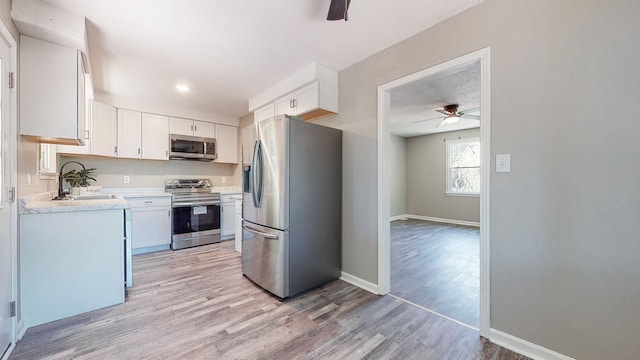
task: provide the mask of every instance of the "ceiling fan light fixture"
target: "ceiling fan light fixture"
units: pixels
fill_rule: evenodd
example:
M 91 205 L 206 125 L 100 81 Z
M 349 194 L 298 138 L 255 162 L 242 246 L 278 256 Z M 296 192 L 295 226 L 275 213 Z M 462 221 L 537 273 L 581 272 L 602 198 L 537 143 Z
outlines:
M 456 115 L 453 114 L 448 116 L 442 121 L 446 124 L 452 124 L 458 122 L 460 119 L 460 117 Z

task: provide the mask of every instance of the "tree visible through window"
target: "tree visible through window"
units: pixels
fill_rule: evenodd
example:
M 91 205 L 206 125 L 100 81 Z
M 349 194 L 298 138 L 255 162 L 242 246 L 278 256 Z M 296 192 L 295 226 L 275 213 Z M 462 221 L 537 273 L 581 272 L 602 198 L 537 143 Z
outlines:
M 463 139 L 446 140 L 446 162 L 447 164 L 446 193 L 453 195 L 479 195 L 480 191 L 480 143 L 479 138 L 467 138 Z

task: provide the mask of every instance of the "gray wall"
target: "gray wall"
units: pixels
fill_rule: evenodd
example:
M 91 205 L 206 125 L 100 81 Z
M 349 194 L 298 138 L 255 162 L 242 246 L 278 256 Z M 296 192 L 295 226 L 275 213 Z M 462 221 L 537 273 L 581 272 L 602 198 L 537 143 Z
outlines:
M 444 140 L 449 139 L 480 137 L 479 129 L 472 129 L 407 138 L 406 143 L 407 185 L 407 195 L 406 205 L 408 214 L 464 221 L 479 222 L 479 212 L 480 208 L 479 197 L 461 196 L 445 196 L 446 170 L 446 148 Z
M 487 46 L 491 47 L 491 154 L 511 153 L 511 173 L 491 173 L 491 327 L 578 359 L 637 359 L 640 355 L 640 312 L 637 305 L 640 298 L 640 240 L 640 193 L 638 189 L 640 143 L 636 138 L 640 130 L 640 107 L 636 106 L 640 85 L 637 69 L 640 59 L 639 1 L 490 0 L 340 72 L 340 114 L 318 122 L 344 129 L 343 271 L 363 279 L 377 283 L 377 193 L 376 156 L 377 86 Z
M 390 135 L 390 150 L 388 154 L 389 158 L 390 170 L 391 175 L 390 184 L 390 216 L 395 216 L 407 214 L 407 155 L 405 138 L 394 135 Z

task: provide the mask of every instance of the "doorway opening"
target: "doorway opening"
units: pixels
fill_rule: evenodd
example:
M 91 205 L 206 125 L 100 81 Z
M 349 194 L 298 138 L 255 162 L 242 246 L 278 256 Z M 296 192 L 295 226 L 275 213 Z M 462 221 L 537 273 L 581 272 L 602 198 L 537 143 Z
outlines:
M 489 58 L 489 48 L 485 48 L 382 85 L 378 87 L 378 205 L 378 293 L 387 294 L 391 289 L 391 181 L 392 166 L 389 153 L 393 147 L 391 133 L 402 135 L 402 131 L 407 131 L 421 123 L 425 127 L 437 128 L 436 133 L 441 133 L 445 130 L 443 120 L 447 119 L 447 112 L 453 109 L 448 102 L 453 102 L 457 99 L 440 98 L 441 115 L 435 119 L 426 118 L 420 119 L 411 119 L 406 129 L 400 131 L 397 124 L 390 119 L 397 117 L 392 107 L 392 93 L 406 91 L 415 95 L 418 90 L 412 86 L 431 79 L 447 78 L 476 67 L 479 71 L 479 90 L 476 113 L 466 108 L 471 105 L 465 103 L 462 95 L 457 112 L 469 114 L 479 120 L 480 155 L 479 180 L 479 196 L 476 209 L 480 227 L 479 232 L 478 260 L 479 286 L 479 314 L 478 327 L 481 336 L 487 337 L 489 328 L 489 176 L 491 163 L 490 159 Z M 474 127 L 468 121 L 463 123 L 464 116 L 455 115 L 460 118 L 454 120 L 459 128 L 447 130 L 462 130 Z M 463 216 L 463 225 L 473 225 L 473 219 L 465 221 Z M 429 91 L 442 92 L 437 86 L 431 86 Z M 445 192 L 444 185 L 440 191 Z M 475 126 L 479 127 L 476 120 Z M 438 216 L 443 218 L 448 216 Z

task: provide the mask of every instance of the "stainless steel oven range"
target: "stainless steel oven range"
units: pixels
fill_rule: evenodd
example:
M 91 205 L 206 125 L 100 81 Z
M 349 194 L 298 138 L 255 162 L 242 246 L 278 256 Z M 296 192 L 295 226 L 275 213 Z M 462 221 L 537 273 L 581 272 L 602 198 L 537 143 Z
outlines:
M 221 240 L 220 229 L 220 193 L 211 193 L 211 182 L 207 179 L 172 179 L 165 182 L 165 191 L 172 193 L 172 237 L 171 248 L 175 250 L 218 242 Z

